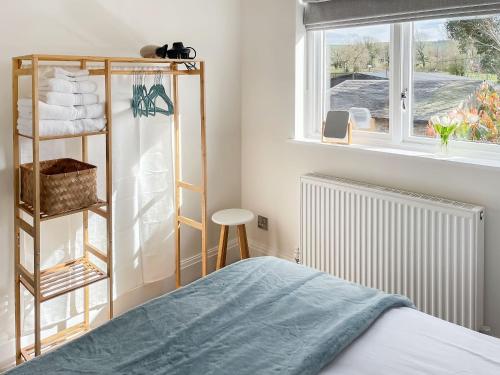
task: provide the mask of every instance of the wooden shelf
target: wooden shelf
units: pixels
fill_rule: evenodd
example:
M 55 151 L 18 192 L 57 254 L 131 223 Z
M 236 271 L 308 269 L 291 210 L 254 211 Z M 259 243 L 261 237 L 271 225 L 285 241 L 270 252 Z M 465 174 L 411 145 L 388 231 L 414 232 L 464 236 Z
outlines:
M 55 266 L 45 270 L 41 271 L 40 282 L 41 301 L 43 302 L 94 283 L 107 278 L 107 274 L 87 259 L 83 258 L 75 259 Z
M 46 338 L 41 340 L 42 352 L 43 354 L 55 348 L 59 345 L 65 342 L 76 338 L 86 332 L 87 330 L 84 323 L 80 323 L 80 324 L 67 328 L 57 333 Z M 30 345 L 21 349 L 21 356 L 24 361 L 27 361 L 35 357 L 34 349 L 34 345 Z
M 40 221 L 44 221 L 74 214 L 85 211 L 92 211 L 96 209 L 108 205 L 105 201 L 100 200 L 93 205 L 86 207 L 69 211 L 57 214 L 49 215 L 45 213 L 41 212 L 40 215 Z M 33 207 L 29 205 L 24 202 L 19 202 L 19 208 L 28 214 L 33 217 L 34 213 Z
M 21 60 L 33 60 L 34 57 L 40 61 L 44 61 L 57 62 L 61 61 L 68 62 L 81 62 L 83 59 L 87 62 L 104 62 L 108 61 L 114 63 L 119 63 L 164 64 L 179 64 L 187 62 L 198 63 L 203 62 L 203 60 L 197 59 L 167 59 L 153 58 L 131 57 L 117 57 L 95 56 L 85 56 L 63 55 L 37 54 L 30 55 L 27 55 L 14 57 L 14 59 Z
M 92 132 L 76 134 L 65 135 L 53 136 L 43 136 L 39 137 L 40 142 L 41 141 L 45 141 L 61 139 L 76 138 L 84 137 L 89 136 L 104 135 L 108 134 L 107 133 L 106 129 L 102 131 Z M 28 135 L 17 132 L 18 136 L 30 139 L 34 138 L 30 135 Z
M 94 264 L 88 258 L 80 258 L 62 263 L 41 271 L 40 276 L 40 286 L 41 302 L 49 300 L 107 278 L 107 274 Z M 33 282 L 34 278 L 33 274 L 27 271 L 24 267 L 20 266 L 21 274 L 21 282 L 30 293 L 34 295 L 34 287 Z
M 195 59 L 179 60 L 89 56 L 73 56 L 34 54 L 12 58 L 12 99 L 13 163 L 14 177 L 13 181 L 14 227 L 15 298 L 16 363 L 30 359 L 79 334 L 89 327 L 90 321 L 89 307 L 90 303 L 89 289 L 84 287 L 101 280 L 107 279 L 113 285 L 113 187 L 112 96 L 112 75 L 166 74 L 172 79 L 172 100 L 174 104 L 173 127 L 175 138 L 175 156 L 174 169 L 176 185 L 175 200 L 176 209 L 175 252 L 176 286 L 181 287 L 181 251 L 180 247 L 181 227 L 180 222 L 201 230 L 201 244 L 202 276 L 207 275 L 207 174 L 205 96 L 205 61 Z M 68 138 L 81 138 L 81 160 L 87 163 L 89 151 L 87 136 L 104 135 L 106 160 L 105 169 L 105 201 L 101 200 L 90 206 L 53 215 L 41 212 L 40 216 L 34 215 L 34 209 L 20 199 L 20 168 L 21 154 L 20 145 L 21 137 L 31 139 L 33 165 L 40 165 L 40 142 Z M 19 134 L 17 127 L 18 118 L 19 78 L 24 75 L 31 79 L 31 95 L 33 102 L 33 119 L 39 124 L 38 94 L 40 69 L 47 62 L 62 62 L 88 70 L 91 75 L 102 76 L 103 80 L 105 101 L 106 129 L 102 131 L 63 136 L 42 137 Z M 181 174 L 179 91 L 179 78 L 184 75 L 199 76 L 199 95 L 201 150 L 201 181 L 199 186 L 181 180 Z M 82 212 L 82 233 L 84 248 L 84 257 L 40 271 L 41 255 L 41 222 Z M 70 328 L 48 338 L 42 339 L 41 303 L 73 291 L 83 287 L 84 321 L 78 326 Z M 21 346 L 23 318 L 21 284 L 35 297 L 33 305 L 34 327 L 34 344 L 25 348 Z M 106 249 L 101 251 L 90 245 L 89 236 L 89 211 L 106 219 Z M 201 221 L 197 221 L 180 216 L 181 204 L 181 188 L 200 193 Z M 21 263 L 21 230 L 32 236 L 34 273 L 27 271 Z M 108 287 L 109 318 L 113 319 L 114 311 L 113 307 L 114 293 L 112 287 Z M 33 181 L 33 192 L 36 199 L 40 200 L 40 175 L 35 175 Z M 88 260 L 95 256 L 106 264 L 104 272 Z M 33 217 L 32 223 L 25 221 L 21 211 Z

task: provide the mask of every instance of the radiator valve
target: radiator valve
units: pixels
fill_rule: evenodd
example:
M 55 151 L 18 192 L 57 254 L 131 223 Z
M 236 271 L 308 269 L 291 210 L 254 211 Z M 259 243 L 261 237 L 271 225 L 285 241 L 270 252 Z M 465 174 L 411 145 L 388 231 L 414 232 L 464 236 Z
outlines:
M 491 330 L 492 329 L 488 326 L 484 325 L 480 327 L 479 330 L 480 333 L 485 334 L 490 336 L 492 335 Z
M 299 264 L 301 263 L 300 254 L 300 250 L 301 249 L 297 248 L 294 251 L 294 258 L 296 263 Z

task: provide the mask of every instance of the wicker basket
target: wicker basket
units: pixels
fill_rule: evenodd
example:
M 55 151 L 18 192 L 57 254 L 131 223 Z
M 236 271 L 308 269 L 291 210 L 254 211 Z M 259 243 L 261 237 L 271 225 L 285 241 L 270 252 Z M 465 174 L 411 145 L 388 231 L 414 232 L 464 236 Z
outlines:
M 45 161 L 40 161 L 40 209 L 42 213 L 49 215 L 53 215 L 90 206 L 98 202 L 96 182 L 96 173 L 97 167 L 90 164 L 85 163 L 72 159 L 65 158 Z M 29 206 L 33 206 L 33 163 L 21 164 L 21 200 Z

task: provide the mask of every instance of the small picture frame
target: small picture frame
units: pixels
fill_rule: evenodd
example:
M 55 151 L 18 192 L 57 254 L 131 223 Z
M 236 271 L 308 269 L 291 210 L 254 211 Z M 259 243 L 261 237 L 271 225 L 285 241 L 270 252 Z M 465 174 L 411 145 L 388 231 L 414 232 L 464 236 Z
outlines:
M 322 133 L 322 143 L 347 144 L 351 144 L 352 140 L 352 125 L 351 116 L 349 111 L 330 111 L 327 113 L 327 117 L 323 124 Z

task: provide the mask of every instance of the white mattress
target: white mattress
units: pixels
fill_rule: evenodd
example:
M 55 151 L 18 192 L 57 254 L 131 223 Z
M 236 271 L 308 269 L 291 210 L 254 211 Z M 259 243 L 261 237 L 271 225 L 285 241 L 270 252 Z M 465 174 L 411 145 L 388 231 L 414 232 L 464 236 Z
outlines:
M 361 336 L 354 342 L 335 360 L 321 371 L 321 375 L 426 375 L 454 374 L 465 375 L 500 375 L 500 339 L 490 337 L 439 319 L 409 308 L 399 308 L 388 311 L 381 317 Z

